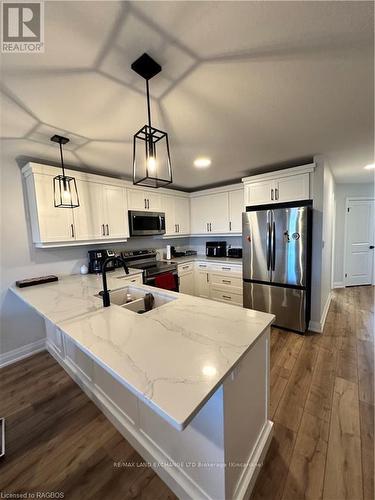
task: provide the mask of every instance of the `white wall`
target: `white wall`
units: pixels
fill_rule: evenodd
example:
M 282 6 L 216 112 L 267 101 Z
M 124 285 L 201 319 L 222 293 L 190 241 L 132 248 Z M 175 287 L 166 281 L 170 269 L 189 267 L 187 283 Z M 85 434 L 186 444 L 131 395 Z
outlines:
M 333 279 L 333 269 L 332 255 L 334 239 L 333 233 L 334 221 L 335 199 L 335 185 L 332 173 L 328 165 L 325 166 L 324 173 L 323 198 L 323 223 L 322 232 L 323 236 L 322 249 L 322 266 L 321 270 L 322 274 L 321 281 L 321 317 L 325 317 L 329 303 Z
M 342 183 L 336 185 L 336 205 L 335 228 L 335 243 L 334 266 L 334 286 L 337 287 L 344 286 L 344 250 L 346 206 L 346 198 L 351 197 L 375 197 L 374 188 L 374 184 L 369 183 L 365 184 L 360 183 L 356 184 L 340 184 Z

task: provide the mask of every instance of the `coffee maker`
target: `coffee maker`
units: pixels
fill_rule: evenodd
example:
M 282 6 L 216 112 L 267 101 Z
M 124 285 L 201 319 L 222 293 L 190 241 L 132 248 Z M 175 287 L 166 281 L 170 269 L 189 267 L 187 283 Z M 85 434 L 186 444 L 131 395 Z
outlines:
M 100 250 L 92 250 L 88 251 L 89 261 L 89 273 L 96 274 L 100 274 L 102 271 L 102 266 L 104 261 L 109 257 L 115 257 L 115 252 L 111 250 L 102 249 Z M 115 262 L 113 261 L 108 263 L 107 270 L 111 270 L 115 269 Z

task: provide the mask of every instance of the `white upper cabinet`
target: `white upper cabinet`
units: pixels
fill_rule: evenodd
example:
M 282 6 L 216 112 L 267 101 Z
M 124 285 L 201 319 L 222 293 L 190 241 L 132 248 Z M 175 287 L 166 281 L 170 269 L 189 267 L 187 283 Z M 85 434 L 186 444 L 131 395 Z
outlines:
M 126 191 L 123 187 L 111 185 L 103 185 L 103 201 L 105 232 L 107 238 L 126 238 L 129 236 L 128 213 Z
M 229 191 L 211 192 L 207 194 L 198 195 L 191 198 L 191 234 L 224 234 L 234 232 L 241 232 L 242 222 L 241 220 L 243 208 L 243 189 Z
M 315 164 L 310 164 L 299 167 L 295 167 L 275 172 L 248 177 L 243 179 L 244 184 L 245 206 L 250 206 L 302 200 L 310 199 L 310 176 L 314 172 Z
M 158 193 L 150 191 L 139 189 L 128 189 L 128 204 L 129 210 L 148 211 L 152 211 L 156 212 L 161 210 L 161 197 Z
M 53 176 L 38 173 L 27 177 L 26 181 L 29 203 L 29 209 L 31 221 L 33 241 L 35 243 L 45 242 L 50 243 L 65 241 L 75 241 L 75 236 L 73 214 L 73 210 L 65 208 L 54 208 Z
M 165 213 L 166 219 L 166 236 L 175 235 L 185 235 L 190 233 L 190 203 L 189 198 L 185 197 L 170 195 L 162 196 L 161 210 Z
M 126 189 L 115 181 L 111 185 L 111 179 L 77 172 L 75 174 L 80 205 L 74 209 L 54 207 L 53 179 L 59 169 L 35 164 L 30 164 L 23 169 L 26 181 L 33 241 L 39 247 L 87 244 L 91 242 L 107 240 L 112 241 L 124 241 L 129 235 Z
M 77 180 L 77 187 L 79 198 L 80 206 L 73 210 L 75 230 L 75 235 L 77 240 L 95 240 L 105 238 L 105 232 L 103 212 L 103 185 L 78 179 Z
M 309 198 L 309 173 L 304 173 L 306 174 L 301 174 L 282 178 L 275 180 L 275 197 L 278 202 L 293 201 L 307 199 Z
M 242 233 L 242 213 L 244 210 L 244 189 L 239 189 L 234 191 L 229 191 L 229 231 L 232 233 Z

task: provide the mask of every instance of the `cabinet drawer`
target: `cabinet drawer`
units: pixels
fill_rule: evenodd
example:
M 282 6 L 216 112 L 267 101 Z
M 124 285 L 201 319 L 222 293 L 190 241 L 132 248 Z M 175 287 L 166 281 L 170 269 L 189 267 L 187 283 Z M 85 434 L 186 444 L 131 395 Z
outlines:
M 242 293 L 236 293 L 224 291 L 221 290 L 213 287 L 211 290 L 210 298 L 218 301 L 230 303 L 236 305 L 241 305 L 242 307 L 243 302 L 243 298 Z
M 242 266 L 238 265 L 226 264 L 216 264 L 212 270 L 213 272 L 220 273 L 223 275 L 232 275 L 237 276 L 241 281 L 242 275 Z
M 195 264 L 195 268 L 198 270 L 204 270 L 209 271 L 214 269 L 215 267 L 216 266 L 212 263 L 205 262 L 201 261 L 203 262 L 196 262 Z
M 178 267 L 178 275 L 180 275 L 180 276 L 189 272 L 192 272 L 194 268 L 194 264 L 191 262 L 189 263 L 183 264 L 179 264 Z
M 121 284 L 121 286 L 131 284 L 137 283 L 138 284 L 143 284 L 143 279 L 142 274 L 139 274 L 128 277 L 129 276 L 121 276 L 117 278 L 119 280 L 119 284 Z
M 232 287 L 236 288 L 240 291 L 237 293 L 242 293 L 242 279 L 239 277 L 227 276 L 223 274 L 218 274 L 212 273 L 211 278 L 211 283 L 214 287 L 216 285 Z

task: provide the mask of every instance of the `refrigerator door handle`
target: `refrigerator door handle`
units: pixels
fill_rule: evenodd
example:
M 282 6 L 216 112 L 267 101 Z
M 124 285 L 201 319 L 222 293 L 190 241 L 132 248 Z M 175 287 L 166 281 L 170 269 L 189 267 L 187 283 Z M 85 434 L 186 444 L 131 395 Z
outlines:
M 271 260 L 271 226 L 270 222 L 267 222 L 267 239 L 266 243 L 267 259 L 267 270 L 270 270 Z
M 276 238 L 275 223 L 273 220 L 272 225 L 271 236 L 272 244 L 271 242 L 272 248 L 271 268 L 274 272 L 275 269 L 276 255 Z

